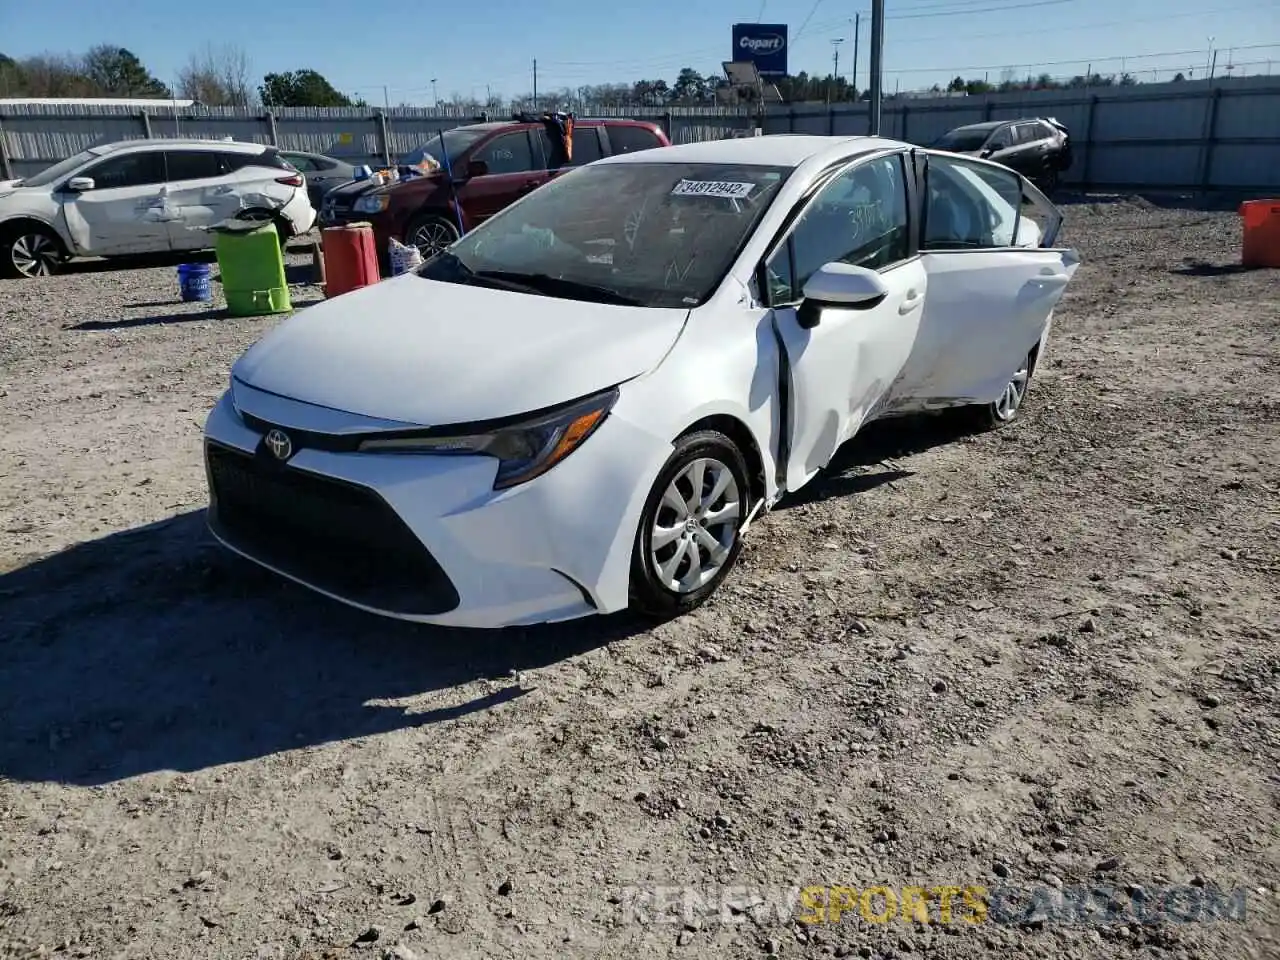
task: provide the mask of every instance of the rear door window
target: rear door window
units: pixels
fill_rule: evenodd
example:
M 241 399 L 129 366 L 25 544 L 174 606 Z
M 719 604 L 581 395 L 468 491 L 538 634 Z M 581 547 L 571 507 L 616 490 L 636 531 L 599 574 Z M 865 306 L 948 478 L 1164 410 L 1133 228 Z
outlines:
M 604 153 L 599 134 L 599 128 L 595 126 L 588 127 L 576 126 L 572 135 L 572 157 L 568 165 L 574 167 L 581 166 L 602 158 Z M 557 159 L 563 157 L 563 148 L 556 142 L 553 136 L 545 127 L 538 131 L 544 158 L 549 169 L 557 169 Z
M 1044 134 L 1038 123 L 1033 122 L 1017 124 L 1016 129 L 1016 142 L 1019 144 L 1032 143 L 1044 138 Z
M 168 181 L 181 181 L 214 178 L 223 175 L 228 169 L 222 164 L 219 153 L 211 151 L 166 151 L 166 161 L 168 169 L 167 177 Z
M 607 129 L 607 133 L 612 153 L 619 154 L 660 147 L 662 143 L 652 130 L 643 127 L 633 126 L 610 125 Z
M 588 127 L 575 127 L 573 134 L 573 152 L 572 165 L 577 166 L 584 165 L 602 158 L 604 153 L 600 138 L 599 128 L 595 126 Z

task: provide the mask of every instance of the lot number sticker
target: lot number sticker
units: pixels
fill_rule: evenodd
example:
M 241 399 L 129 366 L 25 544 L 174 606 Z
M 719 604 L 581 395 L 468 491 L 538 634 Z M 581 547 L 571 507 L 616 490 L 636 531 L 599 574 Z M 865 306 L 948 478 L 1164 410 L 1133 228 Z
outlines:
M 740 200 L 746 199 L 754 187 L 754 183 L 740 182 L 701 181 L 683 179 L 676 184 L 671 193 L 672 196 L 706 196 Z

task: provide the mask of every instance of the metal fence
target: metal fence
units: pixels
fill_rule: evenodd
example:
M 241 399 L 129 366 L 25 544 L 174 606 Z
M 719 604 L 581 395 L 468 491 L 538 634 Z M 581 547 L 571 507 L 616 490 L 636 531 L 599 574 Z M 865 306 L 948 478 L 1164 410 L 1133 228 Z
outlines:
M 1258 192 L 1280 189 L 1280 77 L 1241 77 L 1218 80 L 1010 93 L 967 97 L 901 98 L 886 101 L 882 113 L 882 134 L 916 143 L 927 143 L 948 129 L 967 123 L 1024 116 L 1054 116 L 1070 128 L 1075 146 L 1073 167 L 1063 176 L 1064 183 L 1095 188 L 1244 190 Z M 0 106 L 0 174 L 7 178 L 28 175 L 92 145 L 125 139 L 174 136 L 235 139 L 330 155 L 358 163 L 385 163 L 411 151 L 441 131 L 475 121 L 470 112 L 448 108 L 280 108 L 273 110 L 229 108 L 134 108 L 70 105 Z M 749 107 L 606 107 L 583 110 L 582 115 L 632 117 L 660 122 L 674 143 L 752 135 L 759 120 Z M 867 133 L 867 104 L 826 104 L 771 105 L 766 112 L 763 132 L 847 135 Z

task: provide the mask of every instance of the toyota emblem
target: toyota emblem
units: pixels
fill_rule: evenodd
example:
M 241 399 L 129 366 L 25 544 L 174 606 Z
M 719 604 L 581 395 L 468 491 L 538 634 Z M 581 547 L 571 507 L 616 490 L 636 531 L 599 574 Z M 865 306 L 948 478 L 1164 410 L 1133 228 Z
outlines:
M 283 461 L 287 460 L 292 454 L 292 442 L 288 435 L 279 429 L 272 429 L 265 435 L 265 444 L 276 459 Z

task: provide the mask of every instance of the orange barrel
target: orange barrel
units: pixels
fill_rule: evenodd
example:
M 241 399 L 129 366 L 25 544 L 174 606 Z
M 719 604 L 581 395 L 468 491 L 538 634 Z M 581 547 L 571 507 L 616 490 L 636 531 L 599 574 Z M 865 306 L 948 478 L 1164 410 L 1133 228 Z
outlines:
M 325 295 L 330 298 L 379 281 L 380 274 L 372 225 L 365 221 L 327 228 L 322 231 L 322 241 L 325 278 Z
M 1280 199 L 1263 199 L 1243 202 L 1238 209 L 1243 219 L 1243 234 L 1242 265 L 1246 267 L 1280 267 Z

